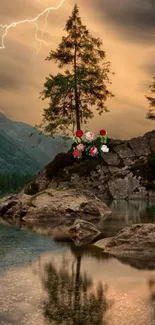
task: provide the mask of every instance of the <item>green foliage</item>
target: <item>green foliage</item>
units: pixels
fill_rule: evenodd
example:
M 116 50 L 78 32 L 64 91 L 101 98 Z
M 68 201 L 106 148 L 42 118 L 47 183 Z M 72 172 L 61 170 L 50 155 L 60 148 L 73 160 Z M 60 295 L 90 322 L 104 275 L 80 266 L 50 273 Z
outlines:
M 154 193 L 155 191 L 155 183 L 151 182 L 148 182 L 146 185 L 146 189 L 149 190 L 153 191 Z
M 153 168 L 155 168 L 155 152 L 152 152 L 149 157 L 150 166 Z
M 76 150 L 78 144 L 80 144 L 84 145 L 84 149 L 81 153 L 80 159 L 88 155 L 91 156 L 90 151 L 91 148 L 94 147 L 98 149 L 97 153 L 93 158 L 93 160 L 95 156 L 104 158 L 104 153 L 101 147 L 103 146 L 101 145 L 107 145 L 107 136 L 98 136 L 97 138 L 91 141 L 85 140 L 84 140 L 81 138 L 75 138 L 75 140 L 73 144 L 72 143 L 72 147 L 73 153 L 75 149 Z
M 92 160 L 92 157 L 88 156 L 86 156 L 81 160 L 77 161 L 77 159 L 74 164 L 68 168 L 68 173 L 70 176 L 75 173 L 82 177 L 82 176 L 86 176 L 90 174 L 91 171 L 95 170 L 96 166 L 100 164 L 101 165 L 105 165 L 105 163 L 103 159 L 98 157 L 94 157 Z
M 68 166 L 71 166 L 75 161 L 74 156 L 73 158 L 72 152 L 67 152 L 69 153 L 59 153 L 54 159 L 54 160 L 45 167 L 46 169 L 46 175 L 49 180 L 51 180 L 53 178 L 58 176 L 58 175 L 63 169 L 64 168 Z
M 146 97 L 149 102 L 150 106 L 150 108 L 147 114 L 147 118 L 150 119 L 154 120 L 155 118 L 155 98 L 150 96 L 146 96 Z M 150 89 L 152 93 L 155 93 L 155 78 L 154 76 L 152 84 L 149 86 Z
M 95 169 L 97 165 L 101 165 L 105 166 L 106 164 L 104 160 L 100 157 L 97 156 L 93 158 L 88 155 L 86 155 L 81 159 L 78 160 L 73 157 L 72 150 L 70 152 L 66 153 L 61 153 L 56 156 L 53 161 L 46 166 L 46 175 L 49 180 L 56 179 L 58 180 L 59 178 L 64 181 L 69 181 L 71 177 L 71 175 L 75 173 L 82 177 L 83 176 L 89 175 L 91 171 L 95 170 Z M 67 171 L 63 170 L 67 167 Z
M 105 105 L 107 99 L 114 96 L 107 88 L 107 84 L 111 83 L 109 78 L 110 68 L 110 62 L 105 61 L 106 55 L 105 51 L 101 49 L 102 42 L 99 38 L 95 38 L 90 34 L 85 25 L 82 24 L 77 5 L 75 5 L 71 15 L 67 21 L 65 29 L 67 35 L 62 37 L 62 40 L 56 51 L 52 50 L 46 60 L 58 62 L 58 67 L 61 68 L 67 67 L 63 74 L 59 73 L 55 76 L 50 74 L 45 83 L 44 84 L 44 89 L 41 93 L 40 96 L 43 100 L 49 98 L 49 108 L 44 109 L 43 122 L 41 125 L 45 131 L 50 132 L 51 135 L 61 131 L 67 134 L 71 127 L 73 133 L 75 125 L 79 130 L 81 123 L 87 123 L 94 115 L 90 107 L 95 106 L 97 111 L 101 115 L 104 111 L 108 111 Z
M 152 189 L 154 188 L 155 174 L 155 152 L 152 152 L 148 157 L 147 163 L 146 161 L 142 159 L 138 161 L 138 162 L 135 166 L 131 167 L 131 171 L 132 171 L 138 176 L 142 177 L 145 181 L 145 183 L 144 183 L 147 189 Z
M 28 195 L 33 195 L 37 193 L 38 191 L 38 187 L 36 183 L 34 182 L 32 182 L 26 186 L 24 190 L 24 193 Z
M 10 174 L 0 174 L 0 194 L 12 193 L 16 193 L 20 191 L 23 188 L 25 184 L 27 184 L 34 179 L 35 176 L 30 174 L 25 175 L 21 174 L 14 173 Z

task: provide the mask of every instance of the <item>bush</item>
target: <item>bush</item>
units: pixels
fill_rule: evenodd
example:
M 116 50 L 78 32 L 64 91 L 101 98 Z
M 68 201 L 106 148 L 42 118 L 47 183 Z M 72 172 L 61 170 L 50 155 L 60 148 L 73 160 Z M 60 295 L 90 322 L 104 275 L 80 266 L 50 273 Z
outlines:
M 67 152 L 69 153 L 60 153 L 54 158 L 52 162 L 48 164 L 45 168 L 46 168 L 46 175 L 49 180 L 50 180 L 57 176 L 60 172 L 62 170 L 66 167 L 69 166 L 74 165 L 72 164 L 76 161 L 75 160 L 72 154 L 72 151 Z
M 29 183 L 26 187 L 25 186 L 24 193 L 28 195 L 33 195 L 37 193 L 38 193 L 38 186 L 35 182 L 31 182 L 33 183 Z

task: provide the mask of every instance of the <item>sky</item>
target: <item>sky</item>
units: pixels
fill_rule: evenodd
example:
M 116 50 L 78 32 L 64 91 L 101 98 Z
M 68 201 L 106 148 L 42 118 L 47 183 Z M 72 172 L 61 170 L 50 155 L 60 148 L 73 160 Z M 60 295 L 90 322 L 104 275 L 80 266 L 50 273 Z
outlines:
M 155 74 L 155 0 L 76 0 L 82 20 L 94 37 L 100 37 L 103 42 L 103 48 L 106 52 L 106 60 L 111 61 L 111 70 L 116 73 L 111 78 L 112 84 L 109 89 L 115 94 L 114 98 L 108 100 L 106 104 L 110 112 L 99 116 L 96 112 L 93 119 L 88 123 L 88 127 L 93 131 L 97 132 L 102 128 L 106 129 L 109 137 L 115 138 L 126 139 L 142 135 L 146 132 L 155 129 L 155 122 L 146 119 L 146 115 L 148 108 L 148 103 L 145 95 L 150 95 L 149 88 Z M 61 7 L 57 10 L 51 10 L 48 16 L 44 41 L 41 44 L 36 41 L 36 23 L 28 23 L 20 24 L 13 28 L 10 28 L 7 35 L 4 39 L 4 49 L 0 49 L 0 111 L 6 115 L 11 119 L 31 124 L 33 126 L 40 123 L 42 119 L 43 109 L 48 107 L 48 101 L 43 101 L 39 98 L 39 94 L 44 88 L 45 77 L 48 77 L 49 73 L 54 74 L 58 73 L 57 65 L 53 62 L 45 60 L 51 49 L 55 50 L 60 42 L 64 32 L 66 21 L 71 14 L 75 1 L 71 0 L 65 0 Z M 33 19 L 46 8 L 53 6 L 58 6 L 61 0 L 0 0 L 0 25 L 8 25 L 14 22 L 27 19 Z M 37 21 L 37 26 L 41 29 L 44 27 L 45 15 Z M 0 31 L 0 36 L 2 37 L 4 30 L 1 26 Z M 0 46 L 2 46 L 2 40 L 0 37 Z M 38 34 L 39 39 L 41 35 L 41 30 Z M 41 50 L 37 54 L 37 48 Z

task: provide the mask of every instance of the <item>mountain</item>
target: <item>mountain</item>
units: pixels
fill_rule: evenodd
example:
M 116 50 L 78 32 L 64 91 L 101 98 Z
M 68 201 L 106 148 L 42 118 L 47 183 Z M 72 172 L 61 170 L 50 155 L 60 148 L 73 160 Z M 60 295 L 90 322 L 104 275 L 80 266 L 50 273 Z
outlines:
M 62 152 L 67 152 L 71 145 L 71 140 L 65 140 L 59 136 L 52 138 L 42 133 L 35 129 L 31 126 L 25 123 L 20 122 L 16 122 L 9 119 L 4 115 L 0 112 L 0 174 L 7 173 L 36 174 L 42 167 L 53 159 L 57 153 Z

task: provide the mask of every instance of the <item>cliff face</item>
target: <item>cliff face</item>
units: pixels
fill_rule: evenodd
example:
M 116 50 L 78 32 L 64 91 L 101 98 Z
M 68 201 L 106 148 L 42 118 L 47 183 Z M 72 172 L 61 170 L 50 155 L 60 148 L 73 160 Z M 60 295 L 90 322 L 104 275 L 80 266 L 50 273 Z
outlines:
M 125 199 L 148 198 L 155 197 L 155 130 L 147 133 L 143 136 L 124 141 L 108 139 L 109 153 L 105 153 L 104 159 L 94 158 L 89 157 L 84 160 L 75 160 L 73 157 L 71 152 L 58 154 L 53 161 L 42 169 L 39 173 L 35 181 L 25 189 L 26 193 L 35 192 L 43 190 L 47 188 L 76 188 L 82 191 L 89 190 L 97 196 L 102 198 Z

